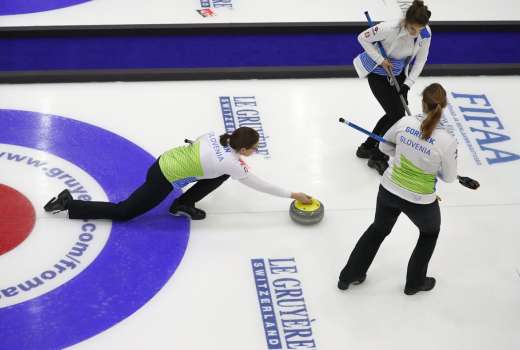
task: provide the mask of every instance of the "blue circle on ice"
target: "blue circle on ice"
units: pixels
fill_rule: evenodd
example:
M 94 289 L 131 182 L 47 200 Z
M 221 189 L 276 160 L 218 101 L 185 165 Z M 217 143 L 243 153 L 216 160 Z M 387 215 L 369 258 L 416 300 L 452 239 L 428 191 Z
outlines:
M 0 349 L 55 349 L 70 346 L 104 331 L 135 312 L 153 297 L 168 281 L 180 263 L 186 249 L 189 236 L 189 221 L 182 217 L 173 217 L 168 214 L 168 205 L 179 192 L 175 191 L 157 208 L 129 222 L 113 222 L 109 238 L 104 248 L 95 260 L 76 277 L 52 291 L 30 300 L 0 309 Z M 136 145 L 120 136 L 96 126 L 63 117 L 25 111 L 0 109 L 0 143 L 28 147 L 53 154 L 75 164 L 84 170 L 100 184 L 111 201 L 122 200 L 143 182 L 148 168 L 156 159 Z
M 0 2 L 0 15 L 12 15 L 33 13 L 46 11 L 68 7 L 91 1 L 92 0 L 5 0 Z

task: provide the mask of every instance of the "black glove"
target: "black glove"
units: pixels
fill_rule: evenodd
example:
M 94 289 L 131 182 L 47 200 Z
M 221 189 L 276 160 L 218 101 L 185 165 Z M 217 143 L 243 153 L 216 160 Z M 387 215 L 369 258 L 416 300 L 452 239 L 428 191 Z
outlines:
M 468 177 L 458 176 L 459 183 L 467 188 L 475 190 L 479 188 L 480 185 L 479 182 L 475 180 Z

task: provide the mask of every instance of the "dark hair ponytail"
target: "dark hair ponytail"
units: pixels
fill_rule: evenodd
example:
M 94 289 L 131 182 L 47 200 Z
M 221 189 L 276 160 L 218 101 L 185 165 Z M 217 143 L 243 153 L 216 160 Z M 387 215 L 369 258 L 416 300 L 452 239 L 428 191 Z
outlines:
M 229 142 L 231 135 L 226 133 L 227 134 L 220 135 L 219 141 L 222 146 L 229 146 Z
M 427 115 L 421 124 L 421 139 L 427 140 L 432 134 L 434 130 L 437 126 L 441 118 L 442 114 L 442 109 L 447 106 L 447 102 L 446 91 L 441 85 L 437 83 L 433 83 L 426 87 L 423 91 L 423 107 Z
M 259 142 L 259 135 L 257 131 L 251 128 L 247 127 L 240 127 L 234 131 L 231 135 L 227 134 L 227 133 L 220 136 L 220 144 L 223 146 L 229 146 L 238 152 L 241 148 L 249 149 Z
M 427 6 L 425 6 L 423 1 L 418 0 L 414 0 L 412 4 L 406 12 L 405 18 L 405 22 L 409 24 L 417 24 L 422 26 L 426 26 L 429 22 L 431 15 L 431 11 L 429 11 Z

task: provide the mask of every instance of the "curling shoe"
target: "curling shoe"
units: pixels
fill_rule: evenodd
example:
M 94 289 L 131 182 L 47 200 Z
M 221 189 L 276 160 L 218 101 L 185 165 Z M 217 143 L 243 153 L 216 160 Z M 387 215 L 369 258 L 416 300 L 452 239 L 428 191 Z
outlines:
M 367 163 L 368 167 L 375 169 L 379 174 L 379 175 L 383 175 L 389 165 L 388 166 L 388 161 L 384 159 L 378 159 L 370 158 Z
M 57 213 L 61 211 L 67 210 L 71 201 L 73 200 L 73 198 L 68 189 L 64 189 L 57 197 L 53 197 L 44 207 L 45 212 L 50 212 Z
M 202 210 L 197 208 L 193 205 L 180 204 L 175 202 L 170 206 L 169 212 L 173 215 L 177 216 L 182 215 L 188 216 L 193 220 L 200 220 L 205 219 L 206 215 L 205 211 Z
M 350 284 L 357 285 L 358 285 L 364 282 L 366 278 L 366 274 L 351 282 L 344 281 L 340 279 L 338 282 L 338 285 L 337 285 L 340 290 L 347 290 Z
M 424 282 L 423 285 L 417 288 L 413 288 L 405 287 L 404 292 L 407 295 L 413 295 L 421 291 L 428 291 L 432 290 L 435 286 L 436 282 L 435 278 L 431 277 L 426 277 Z
M 357 157 L 363 159 L 367 159 L 371 157 L 374 154 L 377 147 L 377 144 L 373 145 L 367 145 L 366 143 L 362 143 L 357 149 L 356 154 Z

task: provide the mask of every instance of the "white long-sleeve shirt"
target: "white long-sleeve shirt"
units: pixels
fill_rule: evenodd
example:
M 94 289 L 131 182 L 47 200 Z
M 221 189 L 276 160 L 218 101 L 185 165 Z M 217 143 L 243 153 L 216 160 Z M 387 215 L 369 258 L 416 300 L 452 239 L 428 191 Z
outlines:
M 390 192 L 413 203 L 428 204 L 436 201 L 436 188 L 437 176 L 446 182 L 453 182 L 457 177 L 457 140 L 439 125 L 427 140 L 420 138 L 420 128 L 423 116 L 419 115 L 415 117 L 403 117 L 384 134 L 384 139 L 392 144 L 380 142 L 379 149 L 392 158 L 390 165 L 382 176 L 381 185 Z
M 280 197 L 287 198 L 291 198 L 291 192 L 280 187 L 272 184 L 262 179 L 251 173 L 247 177 L 237 180 L 241 183 L 255 190 L 265 193 Z
M 431 39 L 431 30 L 428 25 L 421 31 L 417 37 L 412 37 L 399 20 L 394 21 L 382 22 L 377 25 L 370 28 L 359 34 L 358 40 L 365 51 L 356 57 L 353 63 L 359 77 L 364 77 L 375 70 L 380 69 L 379 65 L 383 62 L 384 58 L 380 52 L 376 44 L 377 41 L 381 42 L 387 54 L 394 66 L 394 74 L 398 74 L 404 69 L 407 77 L 404 83 L 411 87 L 422 72 L 428 56 Z M 408 66 L 415 60 L 410 71 Z
M 188 146 L 177 147 L 166 152 L 159 157 L 159 166 L 165 177 L 178 188 L 181 188 L 192 182 L 202 179 L 209 179 L 218 177 L 224 175 L 229 175 L 234 179 L 239 181 L 243 184 L 258 191 L 280 197 L 291 198 L 291 192 L 280 187 L 269 183 L 263 180 L 251 173 L 248 166 L 241 158 L 239 154 L 229 147 L 223 147 L 219 142 L 219 137 L 214 131 L 201 136 Z

